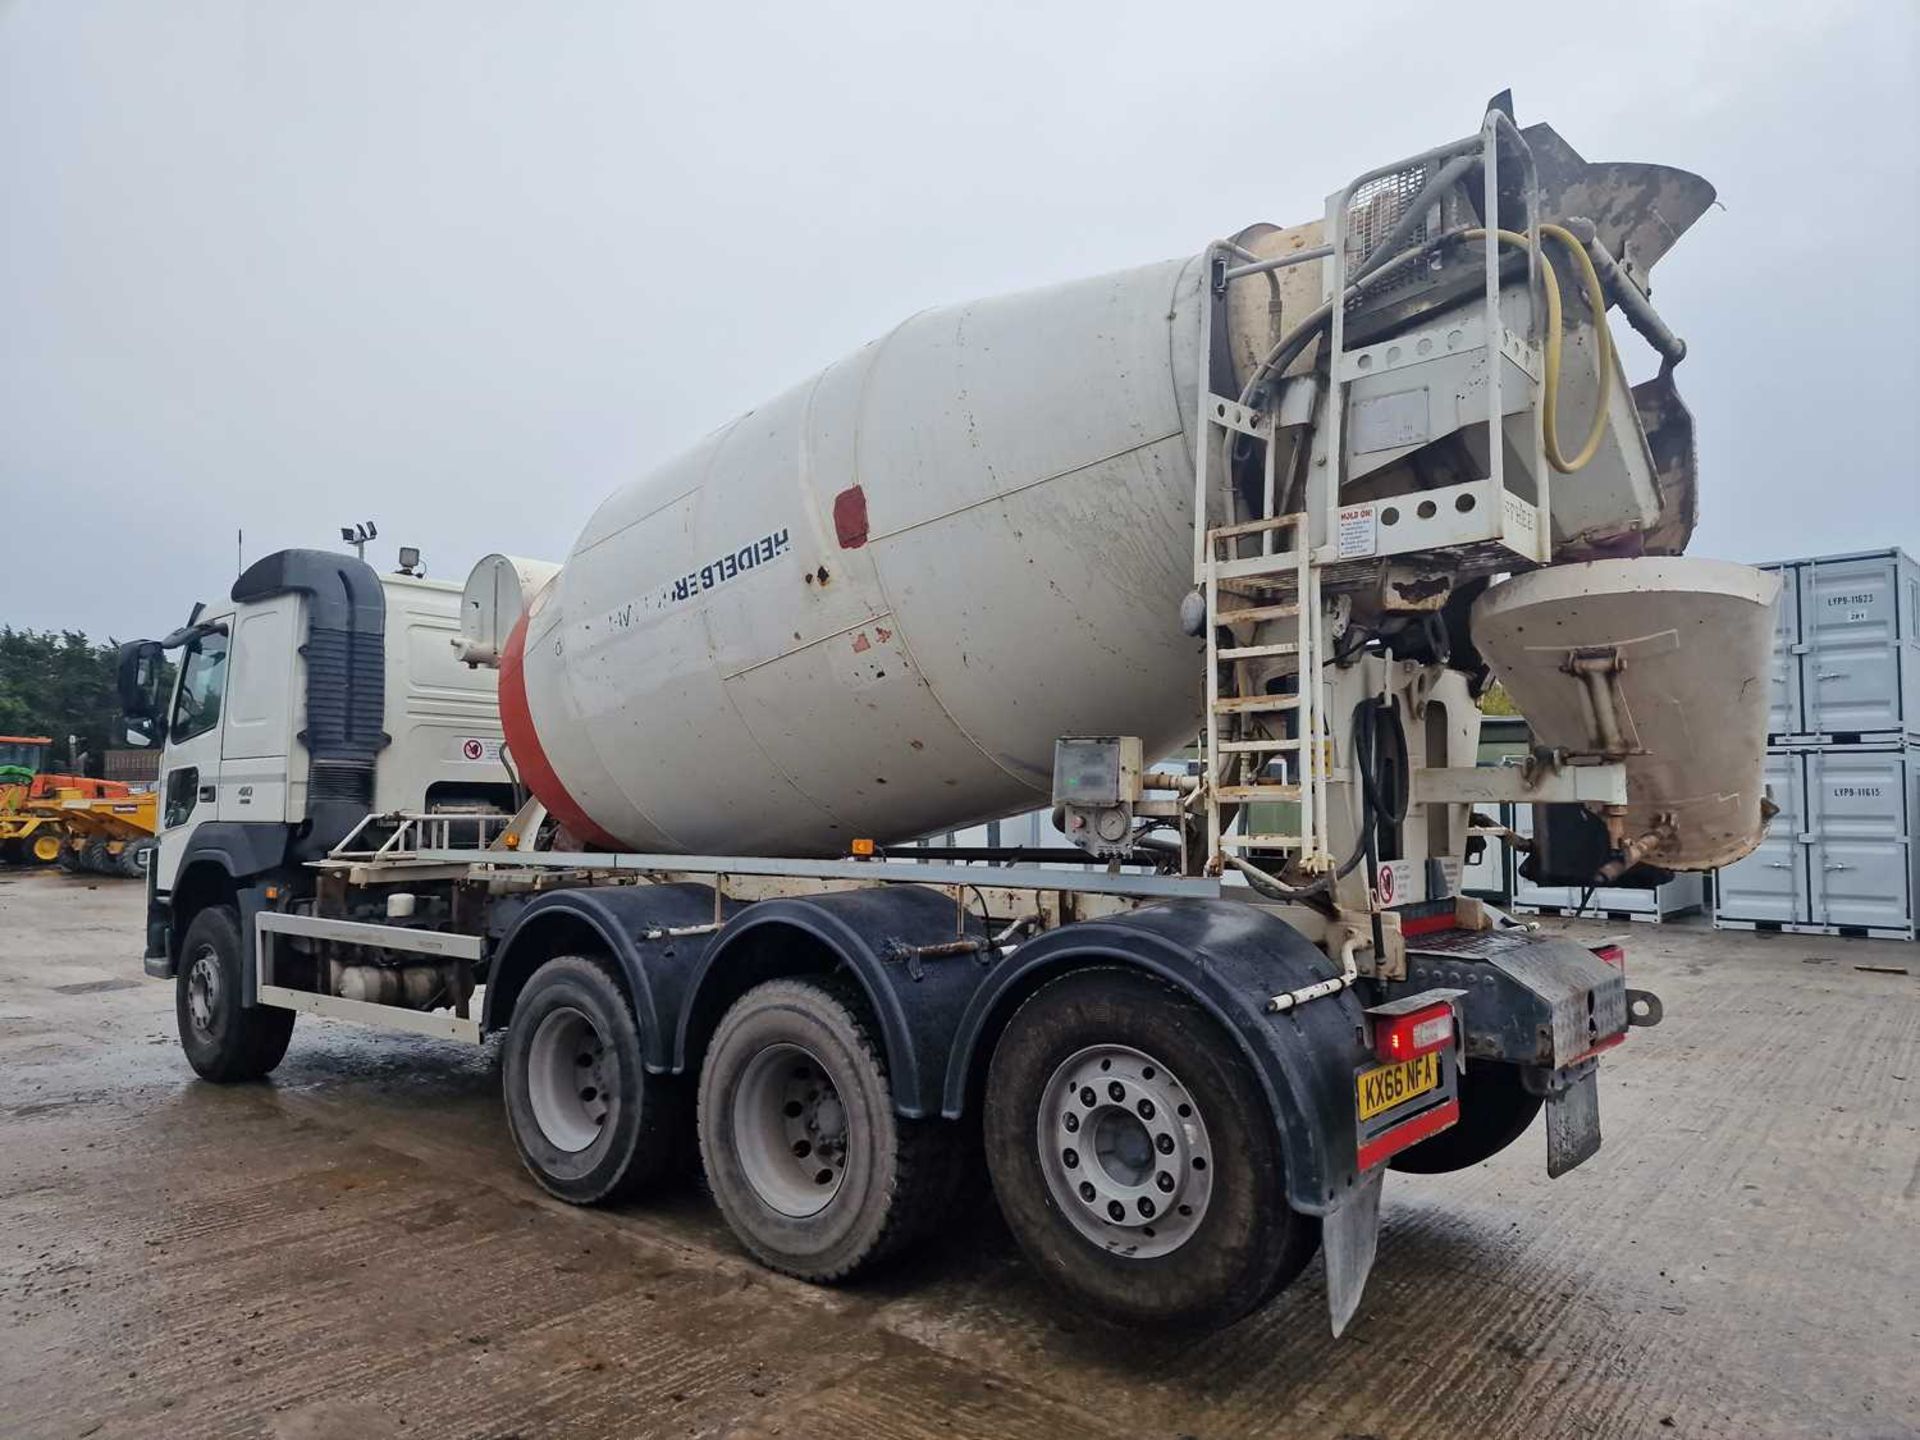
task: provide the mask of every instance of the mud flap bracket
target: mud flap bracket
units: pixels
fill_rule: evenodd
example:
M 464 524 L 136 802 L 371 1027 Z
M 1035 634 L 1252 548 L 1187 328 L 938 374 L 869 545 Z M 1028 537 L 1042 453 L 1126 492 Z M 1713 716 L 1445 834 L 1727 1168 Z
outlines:
M 1332 1332 L 1336 1338 L 1341 1337 L 1357 1310 L 1376 1255 L 1381 1195 L 1387 1167 L 1381 1166 L 1346 1195 L 1339 1207 L 1326 1213 L 1322 1220 L 1322 1245 L 1326 1268 L 1329 1310 Z
M 1589 1159 L 1601 1146 L 1596 1059 L 1589 1059 L 1549 1076 L 1545 1106 L 1549 1178 L 1557 1178 Z

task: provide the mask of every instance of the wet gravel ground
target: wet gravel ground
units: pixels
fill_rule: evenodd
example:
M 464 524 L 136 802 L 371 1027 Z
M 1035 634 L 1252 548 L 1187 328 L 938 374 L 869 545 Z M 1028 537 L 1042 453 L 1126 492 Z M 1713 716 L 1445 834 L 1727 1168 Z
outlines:
M 1341 1342 L 1328 1336 L 1320 1263 L 1267 1309 L 1221 1334 L 1169 1340 L 1117 1334 L 1081 1320 L 1041 1291 L 991 1214 L 982 1214 L 871 1284 L 828 1292 L 769 1275 L 743 1258 L 695 1186 L 616 1211 L 577 1211 L 546 1198 L 519 1169 L 499 1110 L 497 1052 L 303 1019 L 271 1083 L 222 1089 L 195 1081 L 173 1041 L 173 987 L 141 977 L 139 885 L 0 871 L 0 1435 L 368 1437 L 703 1436 L 1329 1437 L 1920 1436 L 1920 947 L 1667 926 L 1630 929 L 1634 982 L 1661 993 L 1668 1017 L 1603 1062 L 1603 1151 L 1571 1176 L 1546 1180 L 1542 1130 L 1471 1173 L 1389 1180 L 1379 1260 L 1358 1320 Z M 1584 939 L 1623 928 L 1579 922 Z

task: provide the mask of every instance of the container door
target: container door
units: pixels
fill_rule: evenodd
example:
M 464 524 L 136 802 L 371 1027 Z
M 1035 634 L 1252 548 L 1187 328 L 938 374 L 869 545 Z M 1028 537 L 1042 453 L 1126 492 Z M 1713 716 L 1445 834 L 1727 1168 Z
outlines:
M 1895 733 L 1901 729 L 1901 678 L 1899 673 L 1897 565 L 1892 555 L 1803 563 L 1799 577 L 1805 733 L 1827 736 Z
M 1770 738 L 1801 733 L 1805 726 L 1802 705 L 1801 668 L 1801 621 L 1798 565 L 1773 567 L 1781 580 L 1781 587 L 1773 609 L 1774 635 L 1770 661 L 1770 699 L 1767 729 Z
M 1906 755 L 1899 751 L 1832 750 L 1807 756 L 1810 851 L 1815 920 L 1826 925 L 1905 929 L 1912 923 Z
M 1807 845 L 1802 843 L 1806 822 L 1803 756 L 1771 752 L 1766 759 L 1766 782 L 1771 799 L 1779 809 L 1759 846 L 1749 856 L 1717 872 L 1718 914 L 1725 919 L 1786 924 L 1811 921 L 1808 894 Z

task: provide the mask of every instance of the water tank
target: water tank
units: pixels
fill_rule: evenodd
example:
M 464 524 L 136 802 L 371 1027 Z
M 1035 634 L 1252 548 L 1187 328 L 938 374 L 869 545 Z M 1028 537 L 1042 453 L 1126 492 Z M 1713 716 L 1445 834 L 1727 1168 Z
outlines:
M 1773 606 L 1779 578 L 1740 564 L 1694 557 L 1644 557 L 1559 565 L 1514 577 L 1488 590 L 1473 606 L 1472 638 L 1544 746 L 1588 753 L 1613 745 L 1625 752 L 1628 839 L 1660 831 L 1667 837 L 1643 859 L 1673 870 L 1703 870 L 1728 864 L 1752 851 L 1766 831 L 1765 764 Z
M 1166 754 L 1194 735 L 1201 710 L 1200 642 L 1180 631 L 1180 599 L 1191 587 L 1193 460 L 1189 435 L 1196 381 L 1200 261 L 1194 258 L 921 314 L 609 497 L 509 640 L 501 665 L 501 715 L 520 776 L 579 839 L 626 850 L 835 855 L 859 835 L 891 842 L 1049 803 L 1054 739 L 1074 732 L 1139 734 L 1149 754 Z
M 472 666 L 498 666 L 508 638 L 533 599 L 561 568 L 553 563 L 495 553 L 484 557 L 474 566 L 463 589 L 460 614 L 460 634 L 453 642 L 460 659 Z

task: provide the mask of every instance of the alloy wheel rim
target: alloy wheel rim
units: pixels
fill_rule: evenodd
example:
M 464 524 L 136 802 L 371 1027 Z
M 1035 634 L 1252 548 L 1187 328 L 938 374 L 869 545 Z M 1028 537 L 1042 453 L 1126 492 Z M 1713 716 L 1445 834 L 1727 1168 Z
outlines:
M 535 1030 L 527 1057 L 527 1096 L 536 1126 L 548 1143 L 567 1154 L 586 1151 L 600 1138 L 613 1114 L 617 1099 L 615 1066 L 606 1043 L 591 1019 L 580 1009 L 561 1005 L 542 1017 Z
M 827 1070 L 815 1054 L 796 1044 L 780 1043 L 764 1047 L 748 1061 L 735 1088 L 731 1109 L 736 1149 L 747 1182 L 763 1203 L 782 1215 L 798 1219 L 819 1213 L 834 1199 L 843 1183 L 852 1136 L 846 1105 Z
M 1176 1250 L 1190 1239 L 1205 1219 L 1213 1187 L 1213 1147 L 1198 1101 L 1163 1063 L 1144 1052 L 1125 1045 L 1098 1045 L 1079 1050 L 1058 1065 L 1044 1088 L 1035 1126 L 1040 1168 L 1057 1208 L 1082 1236 L 1109 1252 L 1135 1258 L 1153 1258 Z

